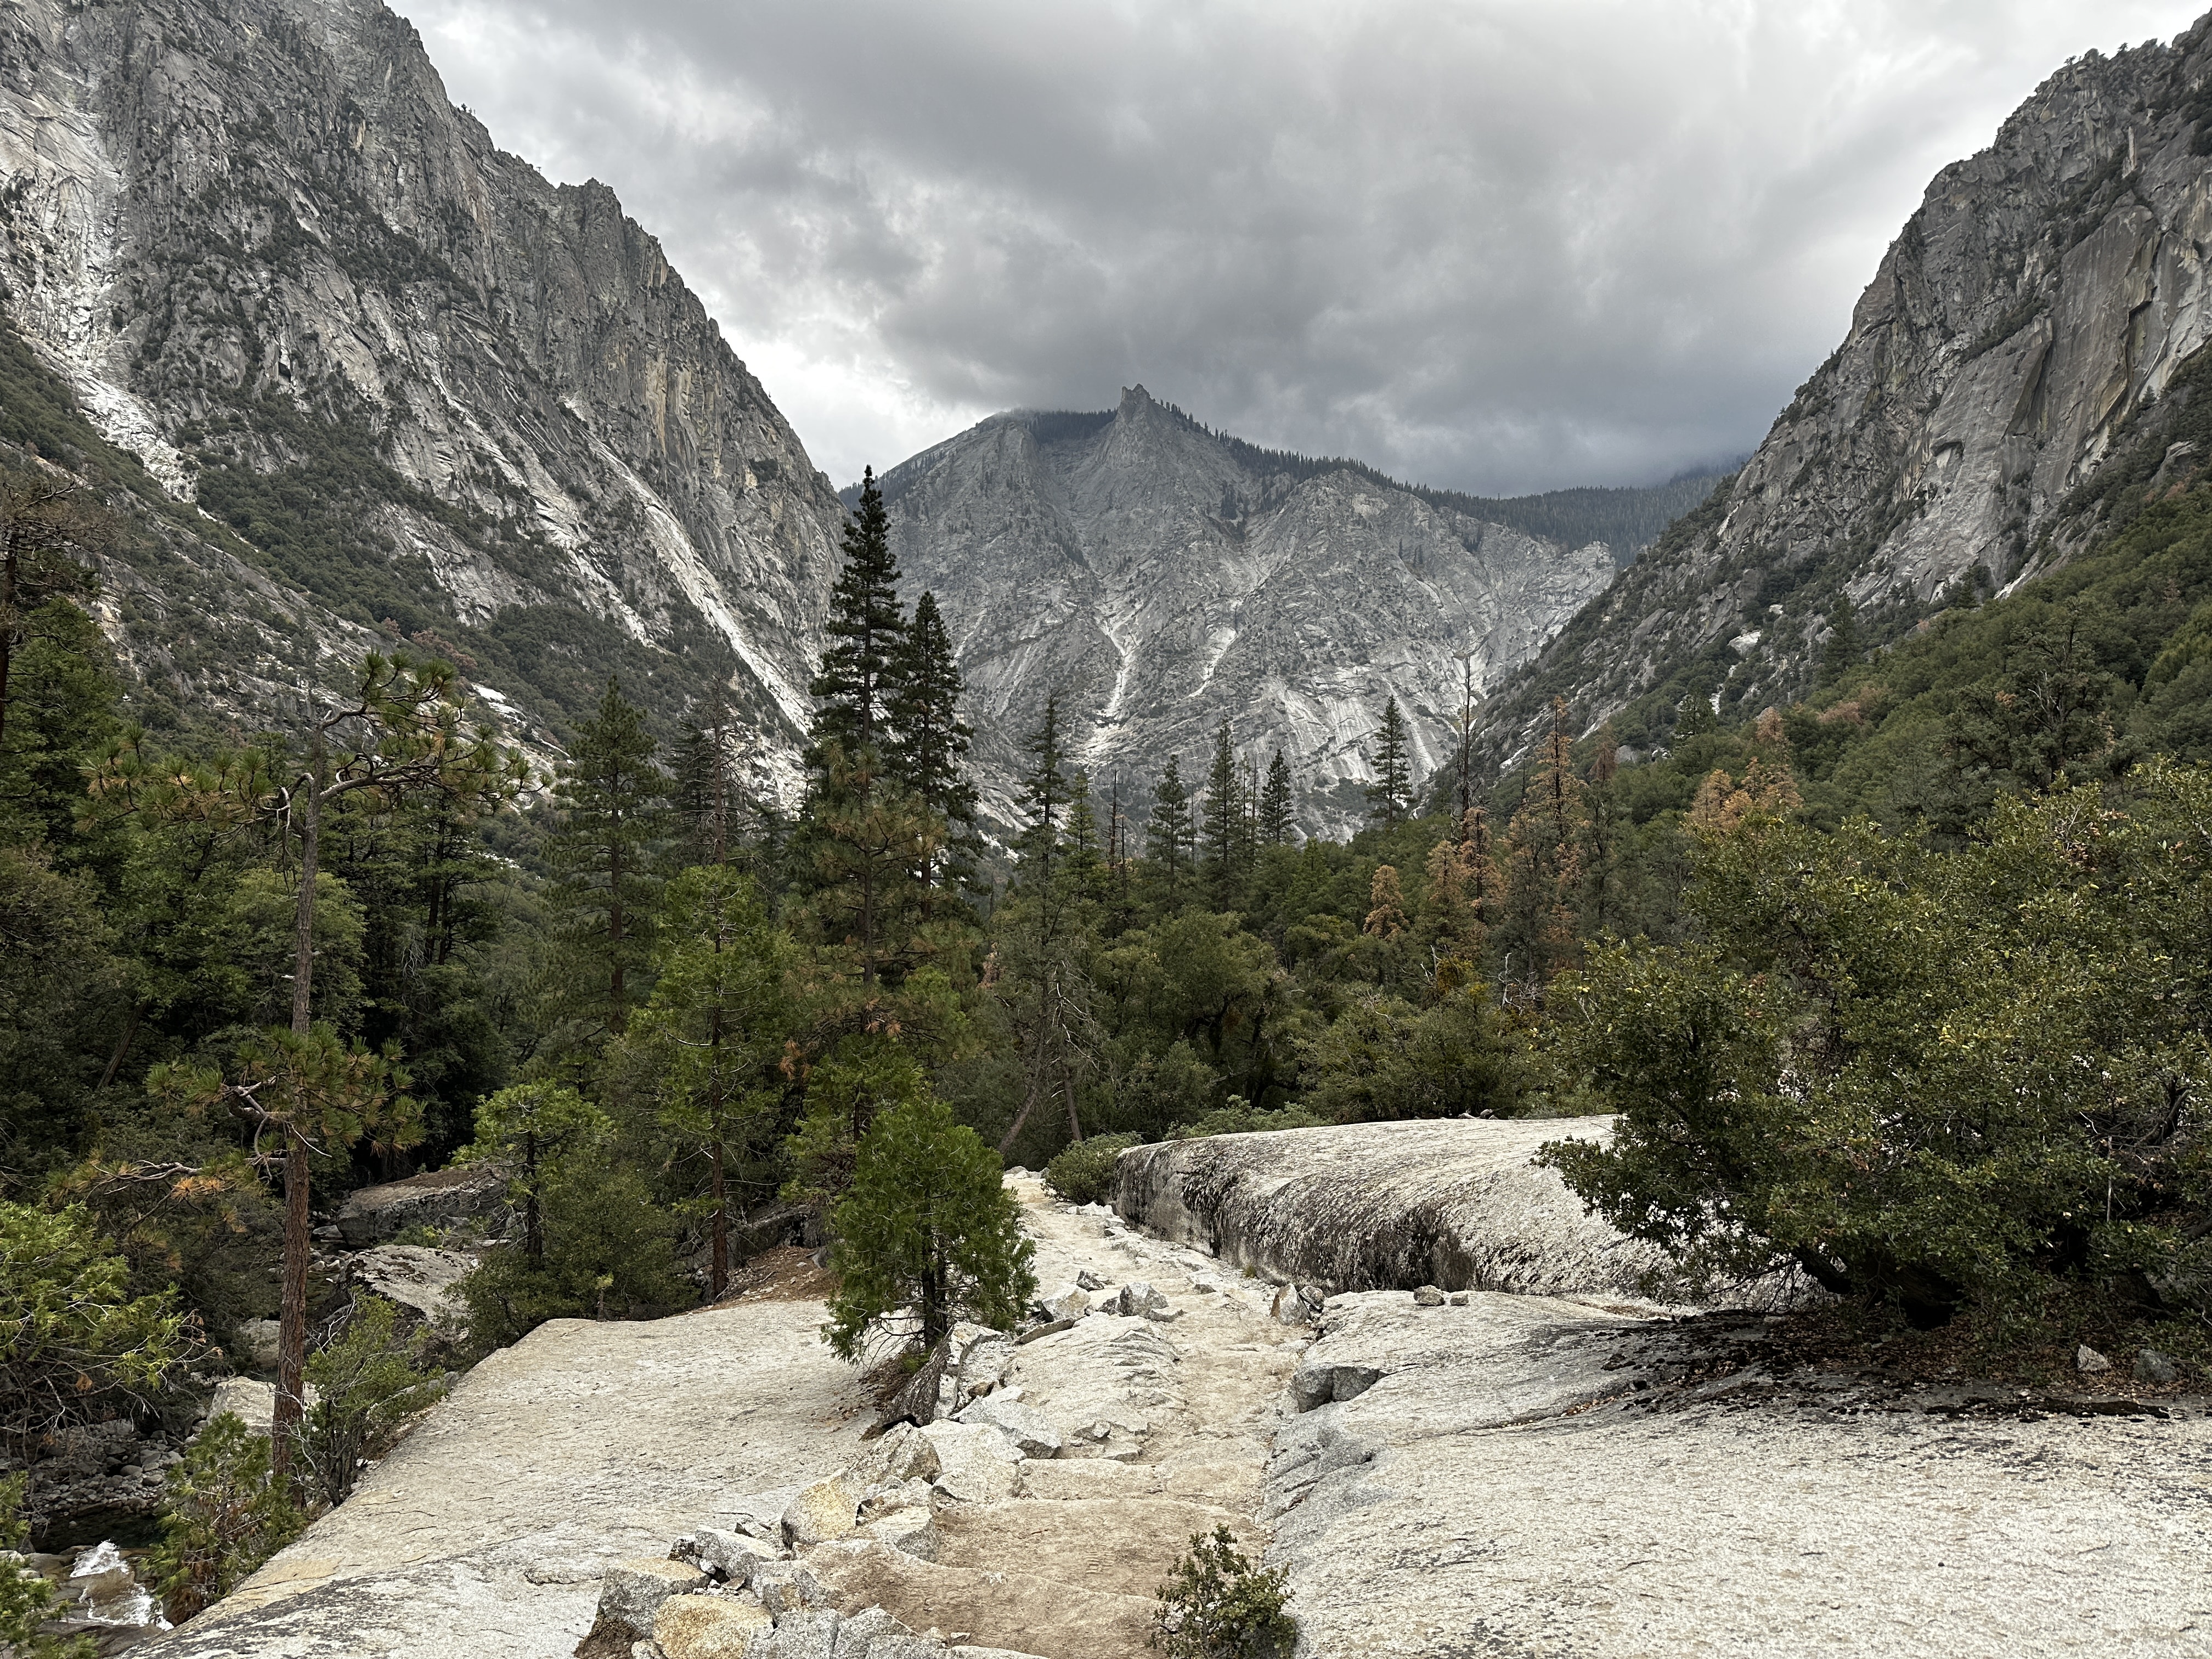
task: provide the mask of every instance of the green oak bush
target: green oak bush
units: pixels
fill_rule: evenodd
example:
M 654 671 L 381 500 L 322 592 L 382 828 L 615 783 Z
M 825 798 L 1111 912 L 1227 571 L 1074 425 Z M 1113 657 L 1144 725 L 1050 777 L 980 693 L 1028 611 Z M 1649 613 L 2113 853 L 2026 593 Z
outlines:
M 1697 936 L 1678 946 L 1613 944 L 1553 988 L 1555 1069 L 1619 1112 L 1611 1143 L 1558 1142 L 1544 1154 L 1577 1194 L 1626 1233 L 1662 1247 L 1698 1277 L 1753 1274 L 1792 1263 L 1832 1291 L 1896 1306 L 1917 1325 L 1942 1324 L 1960 1310 L 2027 1307 L 2055 1281 L 2094 1287 L 2158 1316 L 2201 1319 L 2212 1268 L 2212 1140 L 2206 1134 L 2212 1034 L 2212 773 L 2160 763 L 2115 784 L 1998 801 L 1985 840 L 1946 853 L 1854 819 L 1833 835 L 1756 815 L 1709 839 L 1688 902 Z

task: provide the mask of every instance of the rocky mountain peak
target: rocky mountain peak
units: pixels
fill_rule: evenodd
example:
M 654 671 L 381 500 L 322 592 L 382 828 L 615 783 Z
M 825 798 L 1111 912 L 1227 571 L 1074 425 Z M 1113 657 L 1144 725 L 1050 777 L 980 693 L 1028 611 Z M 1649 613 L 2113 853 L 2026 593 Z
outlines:
M 1990 148 L 1942 169 L 1879 264 L 1835 352 L 1808 378 L 1729 487 L 1622 575 L 1484 715 L 1493 756 L 1507 759 L 1524 745 L 1552 696 L 1567 696 L 1585 726 L 1617 716 L 1625 737 L 1659 742 L 1685 698 L 1718 695 L 1723 714 L 1746 714 L 1803 693 L 1816 670 L 1839 606 L 1851 606 L 1858 635 L 1875 645 L 1900 636 L 1943 608 L 2045 574 L 2073 556 L 2096 531 L 2076 496 L 2109 457 L 2116 434 L 2161 395 L 2178 368 L 2212 335 L 2212 296 L 2202 269 L 2212 219 L 2212 30 L 2203 21 L 2172 43 L 2080 58 L 2052 75 L 2002 126 Z

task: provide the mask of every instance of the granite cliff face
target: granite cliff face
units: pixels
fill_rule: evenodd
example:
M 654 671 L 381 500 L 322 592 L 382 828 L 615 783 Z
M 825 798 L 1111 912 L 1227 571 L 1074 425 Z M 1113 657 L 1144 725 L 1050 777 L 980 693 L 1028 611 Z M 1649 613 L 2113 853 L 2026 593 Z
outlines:
M 1820 659 L 1837 601 L 1848 597 L 1869 643 L 1893 639 L 1948 603 L 2030 580 L 2061 563 L 2095 533 L 2096 513 L 2081 489 L 2188 356 L 2212 337 L 2212 289 L 2204 275 L 2212 222 L 2212 20 L 2174 40 L 2068 63 L 2005 122 L 1990 149 L 1942 170 L 1881 263 L 1837 351 L 1806 381 L 1735 480 L 1617 580 L 1485 714 L 1498 755 L 1517 750 L 1553 695 L 1568 696 L 1585 726 L 1656 691 L 1671 706 L 1689 694 L 1719 694 L 1723 713 L 1748 714 L 1803 692 Z
M 191 570 L 117 569 L 107 586 L 128 599 L 107 618 L 126 657 L 177 690 L 252 708 L 254 688 L 289 678 L 303 657 L 398 634 L 453 658 L 521 730 L 580 711 L 611 671 L 664 712 L 724 678 L 757 732 L 760 780 L 787 786 L 841 514 L 831 487 L 661 252 L 603 185 L 552 186 L 449 102 L 413 28 L 374 0 L 25 0 L 0 13 L 0 256 L 11 321 L 106 437 L 137 456 L 168 495 L 204 509 L 167 541 Z M 247 585 L 311 594 L 305 606 L 284 593 L 241 635 Z
M 949 618 L 968 683 L 987 806 L 1008 814 L 1022 737 L 1039 725 L 1047 697 L 1057 691 L 1071 749 L 1100 791 L 1143 796 L 1170 755 L 1180 755 L 1186 781 L 1200 781 L 1216 726 L 1228 718 L 1240 756 L 1263 767 L 1279 747 L 1297 779 L 1307 831 L 1356 824 L 1374 736 L 1388 698 L 1395 695 L 1410 721 L 1417 775 L 1435 769 L 1455 754 L 1463 661 L 1477 693 L 1528 657 L 1612 574 L 1616 559 L 1601 542 L 1571 548 L 1347 466 L 1296 463 L 1212 434 L 1137 386 L 1110 415 L 1000 415 L 892 470 L 884 482 L 907 589 L 933 591 Z

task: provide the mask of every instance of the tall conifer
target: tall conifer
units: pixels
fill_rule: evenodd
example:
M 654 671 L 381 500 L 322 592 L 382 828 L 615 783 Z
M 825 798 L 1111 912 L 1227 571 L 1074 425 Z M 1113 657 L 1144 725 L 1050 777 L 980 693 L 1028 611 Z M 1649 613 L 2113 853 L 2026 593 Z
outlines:
M 919 599 L 893 665 L 893 687 L 886 704 L 895 773 L 926 808 L 946 821 L 948 846 L 956 860 L 978 845 L 974 823 L 977 798 L 964 769 L 973 732 L 957 716 L 964 682 L 933 593 L 925 592 Z
M 556 876 L 555 902 L 568 914 L 567 944 L 576 970 L 573 1000 L 610 1032 L 619 1032 L 648 988 L 642 983 L 653 945 L 653 921 L 662 888 L 656 854 L 664 834 L 668 780 L 657 763 L 657 744 L 645 726 L 642 712 L 623 699 L 611 677 L 596 714 L 578 726 L 568 763 L 562 768 L 554 793 L 562 819 L 548 851 Z
M 1292 826 L 1291 775 L 1280 749 L 1274 751 L 1257 805 L 1259 836 L 1264 845 L 1282 846 L 1289 838 Z
M 1385 826 L 1395 826 L 1408 814 L 1413 797 L 1408 731 L 1395 696 L 1389 699 L 1376 738 L 1374 761 L 1376 780 L 1366 789 L 1370 820 Z
M 1146 846 L 1152 865 L 1164 879 L 1170 904 L 1180 902 L 1183 882 L 1190 872 L 1194 841 L 1188 793 L 1180 776 L 1179 757 L 1170 756 L 1154 791 L 1153 809 L 1146 828 Z
M 896 587 L 899 574 L 889 542 L 888 514 L 870 469 L 864 475 L 860 503 L 842 532 L 843 563 L 833 589 L 823 629 L 830 641 L 809 691 L 819 701 L 811 733 L 810 763 L 820 769 L 823 745 L 833 741 L 843 747 L 848 762 L 858 762 L 861 750 L 884 744 L 888 709 L 897 691 L 906 628 Z
M 1069 798 L 1056 694 L 1048 695 L 1041 726 L 1024 740 L 1023 748 L 1030 761 L 1021 781 L 1021 799 L 1026 822 L 1016 842 L 1026 879 L 1033 880 L 1042 894 L 1049 889 L 1056 856 L 1061 847 L 1063 817 Z
M 1224 719 L 1218 726 L 1204 808 L 1204 875 L 1209 904 L 1218 912 L 1234 909 L 1241 895 L 1244 872 L 1243 852 L 1247 811 L 1243 776 L 1235 756 L 1230 722 Z

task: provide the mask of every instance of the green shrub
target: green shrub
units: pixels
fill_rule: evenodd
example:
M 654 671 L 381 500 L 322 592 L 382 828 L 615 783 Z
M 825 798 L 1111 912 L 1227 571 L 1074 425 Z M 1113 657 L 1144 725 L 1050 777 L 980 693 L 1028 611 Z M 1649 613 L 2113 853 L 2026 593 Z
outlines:
M 161 1520 L 161 1540 L 149 1555 L 149 1567 L 173 1620 L 182 1622 L 219 1599 L 302 1531 L 307 1519 L 292 1501 L 289 1480 L 272 1472 L 269 1437 L 250 1431 L 236 1414 L 224 1412 L 210 1421 L 167 1477 Z
M 441 1374 L 421 1370 L 415 1363 L 422 1345 L 422 1334 L 404 1335 L 397 1329 L 396 1309 L 391 1302 L 370 1296 L 358 1304 L 343 1334 L 307 1360 L 305 1376 L 319 1393 L 305 1418 L 303 1449 L 324 1500 L 335 1506 L 352 1492 L 361 1461 L 380 1453 L 405 1419 L 433 1402 L 444 1391 Z
M 1219 1526 L 1210 1539 L 1202 1534 L 1191 1536 L 1191 1548 L 1155 1593 L 1162 1604 L 1147 1644 L 1175 1659 L 1288 1659 L 1297 1639 L 1296 1622 L 1285 1610 L 1285 1575 L 1282 1569 L 1259 1570 L 1235 1548 L 1235 1539 L 1226 1526 Z
M 2212 773 L 2160 764 L 2135 773 L 2123 792 L 2086 787 L 2033 801 L 2000 800 L 1985 841 L 1947 854 L 1855 819 L 1833 835 L 1757 817 L 1708 838 L 1688 902 L 1702 937 L 1681 946 L 1609 945 L 1553 988 L 1553 1060 L 1565 1085 L 1601 1092 L 1620 1114 L 1609 1143 L 1554 1142 L 1543 1157 L 1596 1212 L 1705 1277 L 1754 1274 L 1793 1263 L 1832 1291 L 1895 1306 L 1917 1326 L 1940 1325 L 1962 1309 L 2033 1308 L 2054 1285 L 2094 1286 L 2147 1312 L 2186 1313 L 2212 1279 L 2212 1152 L 2201 1103 L 2212 970 L 2202 945 L 2212 902 L 2202 826 L 2212 821 Z
M 1225 1134 L 1267 1132 L 1328 1126 L 1337 1121 L 1292 1103 L 1277 1110 L 1258 1109 L 1239 1097 L 1232 1096 L 1225 1105 L 1171 1129 L 1167 1138 L 1173 1139 L 1200 1139 Z
M 1142 1142 L 1142 1136 L 1133 1133 L 1090 1136 L 1066 1147 L 1050 1160 L 1044 1172 L 1044 1182 L 1052 1191 L 1070 1204 L 1085 1205 L 1106 1201 L 1111 1192 L 1116 1161 L 1121 1152 Z
M 508 1247 L 491 1251 L 458 1287 L 469 1314 L 471 1349 L 479 1354 L 513 1343 L 547 1320 L 558 1317 L 635 1318 L 671 1311 L 696 1301 L 696 1290 L 684 1280 L 675 1261 L 674 1241 L 681 1220 L 658 1203 L 638 1171 L 620 1164 L 611 1169 L 567 1168 L 547 1182 L 543 1199 L 544 1254 L 535 1263 L 524 1248 Z
M 194 1347 L 192 1328 L 170 1291 L 131 1299 L 128 1264 L 95 1230 L 88 1212 L 79 1205 L 57 1210 L 0 1201 L 0 1436 L 20 1448 L 58 1429 L 146 1409 L 163 1395 Z
M 27 1475 L 20 1474 L 0 1481 L 0 1651 L 15 1656 L 17 1659 L 94 1659 L 97 1650 L 88 1636 L 64 1641 L 41 1634 L 40 1626 L 58 1613 L 58 1599 L 52 1585 L 15 1553 L 27 1539 L 28 1528 L 20 1516 L 27 1486 Z

